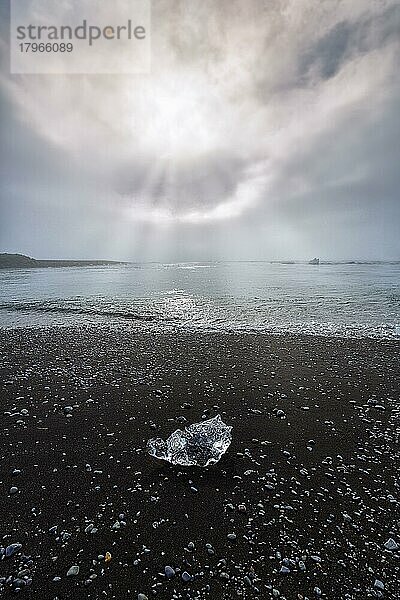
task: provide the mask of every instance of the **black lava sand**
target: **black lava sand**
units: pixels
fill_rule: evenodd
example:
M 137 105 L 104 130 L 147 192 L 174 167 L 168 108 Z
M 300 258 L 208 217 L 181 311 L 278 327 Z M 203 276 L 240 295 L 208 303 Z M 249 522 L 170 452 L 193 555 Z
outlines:
M 322 598 L 331 599 L 400 598 L 399 467 L 399 343 L 394 341 L 348 340 L 308 337 L 249 335 L 142 335 L 114 331 L 71 329 L 2 332 L 0 336 L 1 420 L 0 531 L 0 595 L 41 599 L 159 599 Z M 233 429 L 233 443 L 218 464 L 205 469 L 175 467 L 146 455 L 145 445 L 150 436 L 167 436 L 185 422 L 195 422 L 219 414 Z

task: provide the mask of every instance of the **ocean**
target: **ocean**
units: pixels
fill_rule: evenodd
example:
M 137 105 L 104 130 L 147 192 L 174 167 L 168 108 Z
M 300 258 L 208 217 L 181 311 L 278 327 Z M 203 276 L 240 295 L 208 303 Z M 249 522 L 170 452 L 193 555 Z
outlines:
M 263 262 L 161 263 L 112 265 L 92 267 L 74 267 L 0 270 L 0 328 L 65 326 L 70 325 L 98 325 L 150 331 L 194 331 L 296 333 L 353 337 L 400 338 L 400 263 L 330 263 L 315 265 L 300 263 L 290 264 Z

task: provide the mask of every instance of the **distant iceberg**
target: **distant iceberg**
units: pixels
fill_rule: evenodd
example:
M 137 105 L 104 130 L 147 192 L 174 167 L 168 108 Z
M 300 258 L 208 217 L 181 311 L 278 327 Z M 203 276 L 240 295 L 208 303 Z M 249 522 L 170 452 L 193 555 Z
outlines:
M 179 429 L 174 432 L 165 440 L 158 438 L 150 439 L 147 444 L 147 450 L 150 455 L 161 460 L 164 460 L 175 465 L 205 467 L 209 465 L 217 463 L 229 447 L 231 443 L 232 439 L 231 433 L 232 427 L 225 424 L 222 420 L 220 414 L 214 418 L 190 425 L 183 432 Z

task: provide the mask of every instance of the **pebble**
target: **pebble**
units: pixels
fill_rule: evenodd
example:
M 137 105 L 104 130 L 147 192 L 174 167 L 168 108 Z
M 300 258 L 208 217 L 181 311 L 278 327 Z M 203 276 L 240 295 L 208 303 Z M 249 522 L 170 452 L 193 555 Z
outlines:
M 72 565 L 67 572 L 67 576 L 69 577 L 72 576 L 76 576 L 80 573 L 79 572 L 80 569 L 78 565 Z
M 8 558 L 12 556 L 22 548 L 22 544 L 18 543 L 13 543 L 6 547 L 5 554 L 6 558 Z
M 283 565 L 282 567 L 281 565 L 280 573 L 285 574 L 289 574 L 291 572 L 289 568 Z
M 317 555 L 311 555 L 311 558 L 314 562 L 319 563 L 321 562 L 321 557 Z
M 388 550 L 393 551 L 398 549 L 398 545 L 394 539 L 392 538 L 390 538 L 385 542 L 384 547 Z
M 167 565 L 164 570 L 165 576 L 169 579 L 175 576 L 175 571 L 172 567 Z

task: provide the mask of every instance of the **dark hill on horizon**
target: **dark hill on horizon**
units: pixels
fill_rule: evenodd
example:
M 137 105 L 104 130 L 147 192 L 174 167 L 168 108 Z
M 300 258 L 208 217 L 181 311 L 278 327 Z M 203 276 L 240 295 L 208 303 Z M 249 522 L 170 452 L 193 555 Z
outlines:
M 95 260 L 38 260 L 25 255 L 20 254 L 0 253 L 0 268 L 44 268 L 49 267 L 94 266 L 125 264 L 117 261 Z

